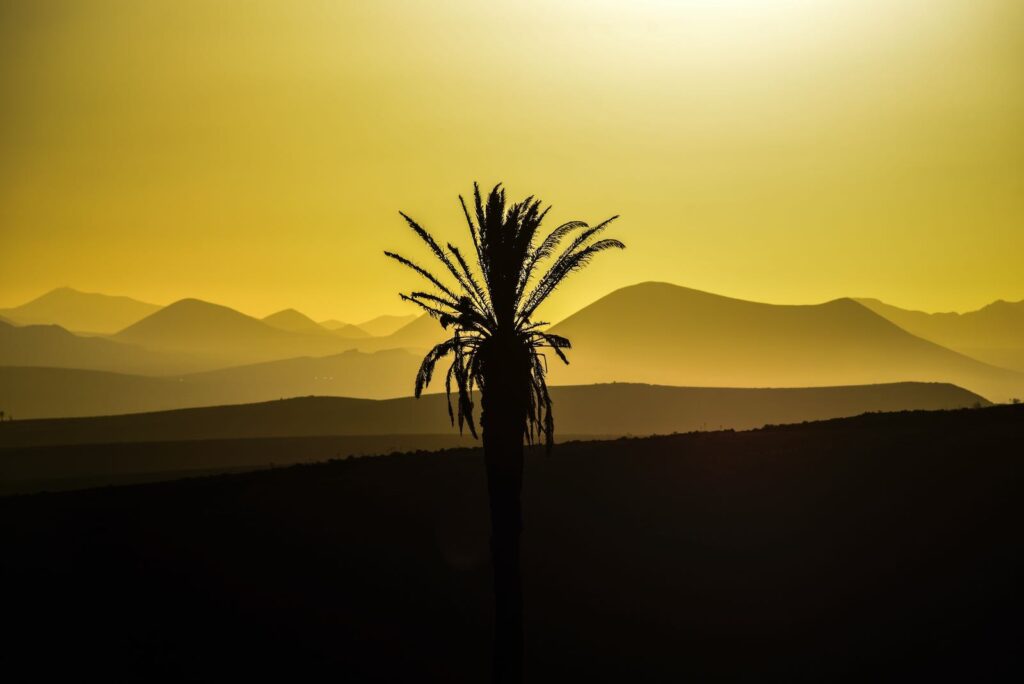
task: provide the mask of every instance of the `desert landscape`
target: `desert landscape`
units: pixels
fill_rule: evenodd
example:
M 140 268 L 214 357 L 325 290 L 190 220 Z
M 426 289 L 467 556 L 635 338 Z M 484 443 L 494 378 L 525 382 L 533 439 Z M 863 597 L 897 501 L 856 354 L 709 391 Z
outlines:
M 454 682 L 1019 681 L 1024 463 L 1024 128 L 1024 6 L 1014 0 L 800 0 L 294 3 L 153 0 L 146 3 L 14 0 L 0 4 L 0 517 L 4 680 Z

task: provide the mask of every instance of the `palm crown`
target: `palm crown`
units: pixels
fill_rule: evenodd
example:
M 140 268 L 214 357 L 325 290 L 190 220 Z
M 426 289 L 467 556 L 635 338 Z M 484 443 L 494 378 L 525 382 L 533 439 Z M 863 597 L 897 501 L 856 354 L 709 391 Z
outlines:
M 571 273 L 582 268 L 597 254 L 605 250 L 625 248 L 620 240 L 597 237 L 617 216 L 592 226 L 582 221 L 569 221 L 542 235 L 541 224 L 548 211 L 534 196 L 506 207 L 505 193 L 499 183 L 483 200 L 478 185 L 474 183 L 474 211 L 472 215 L 461 195 L 459 199 L 470 231 L 475 255 L 469 259 L 454 245 L 448 242 L 446 251 L 425 229 L 403 212 L 401 216 L 430 249 L 454 280 L 447 282 L 421 266 L 391 251 L 384 254 L 416 272 L 433 286 L 434 292 L 416 291 L 400 295 L 437 319 L 446 330 L 452 328 L 452 337 L 433 347 L 423 360 L 414 383 L 417 398 L 430 383 L 437 363 L 450 354 L 453 358 L 445 379 L 449 418 L 475 435 L 473 392 L 478 387 L 486 393 L 484 366 L 487 358 L 514 364 L 523 372 L 528 389 L 525 436 L 531 443 L 542 436 L 550 448 L 554 430 L 552 404 L 545 378 L 547 369 L 544 349 L 551 349 L 565 364 L 569 362 L 563 350 L 571 347 L 569 339 L 543 331 L 547 323 L 533 320 L 537 309 Z M 452 381 L 457 389 L 456 409 L 452 405 Z

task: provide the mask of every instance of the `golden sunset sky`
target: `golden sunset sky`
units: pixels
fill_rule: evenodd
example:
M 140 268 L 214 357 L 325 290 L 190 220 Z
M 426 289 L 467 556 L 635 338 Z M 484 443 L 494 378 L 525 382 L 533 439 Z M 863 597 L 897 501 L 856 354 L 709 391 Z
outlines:
M 456 194 L 503 180 L 514 197 L 533 193 L 554 204 L 553 219 L 622 217 L 614 232 L 630 249 L 597 262 L 549 304 L 544 319 L 555 320 L 615 288 L 645 280 L 663 280 L 732 296 L 779 303 L 810 303 L 842 296 L 873 296 L 901 306 L 932 310 L 973 309 L 994 299 L 1024 299 L 1024 3 L 1019 0 L 586 0 L 497 4 L 471 1 L 398 2 L 9 0 L 0 4 L 0 305 L 15 305 L 61 284 L 164 303 L 187 296 L 209 299 L 260 316 L 290 305 L 318 318 L 353 320 L 407 311 L 395 295 L 413 281 L 380 253 L 391 248 L 421 256 L 396 212 L 402 209 L 445 237 L 466 238 Z

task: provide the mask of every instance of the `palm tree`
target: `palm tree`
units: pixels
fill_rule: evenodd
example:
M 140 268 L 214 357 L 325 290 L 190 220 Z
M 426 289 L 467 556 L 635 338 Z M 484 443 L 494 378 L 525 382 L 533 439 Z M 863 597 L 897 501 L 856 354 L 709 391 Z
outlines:
M 444 379 L 450 420 L 477 437 L 474 415 L 475 389 L 479 390 L 481 407 L 480 422 L 487 475 L 491 520 L 491 549 L 495 592 L 494 679 L 501 682 L 522 680 L 522 594 L 519 565 L 519 543 L 522 524 L 521 499 L 524 437 L 530 444 L 543 439 L 548 449 L 553 445 L 554 425 L 551 400 L 546 383 L 547 362 L 544 350 L 549 349 L 565 363 L 570 340 L 544 331 L 546 323 L 534 320 L 535 311 L 570 274 L 586 266 L 598 252 L 625 247 L 619 240 L 598 238 L 615 216 L 592 227 L 581 221 L 566 222 L 541 236 L 541 224 L 548 210 L 533 196 L 507 207 L 504 190 L 497 184 L 485 200 L 474 183 L 474 211 L 472 216 L 463 197 L 459 197 L 475 251 L 468 258 L 451 242 L 446 250 L 423 228 L 405 213 L 400 214 L 451 276 L 444 279 L 392 251 L 384 254 L 416 272 L 429 283 L 431 291 L 416 291 L 400 295 L 437 319 L 452 336 L 434 347 L 423 360 L 415 381 L 416 398 L 433 379 L 435 365 L 446 356 L 453 357 Z M 455 409 L 452 405 L 452 382 L 456 388 Z

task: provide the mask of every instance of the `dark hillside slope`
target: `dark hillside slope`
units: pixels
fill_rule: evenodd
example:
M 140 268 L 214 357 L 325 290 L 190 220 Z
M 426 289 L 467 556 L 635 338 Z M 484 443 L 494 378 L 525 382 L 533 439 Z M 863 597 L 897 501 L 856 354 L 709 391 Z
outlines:
M 855 415 L 866 412 L 917 409 L 933 410 L 989 405 L 983 398 L 953 385 L 918 383 L 842 387 L 763 389 L 671 387 L 618 383 L 602 385 L 553 387 L 551 391 L 559 433 L 615 436 L 681 432 L 723 428 L 746 429 L 773 423 L 787 423 Z M 0 423 L 0 448 L 65 444 L 303 436 L 318 435 L 453 434 L 444 395 L 432 394 L 419 398 L 376 400 L 320 396 L 308 396 L 276 401 L 106 416 L 28 420 Z M 191 387 L 188 383 L 168 383 L 171 389 Z M 0 379 L 8 377 L 0 367 Z
M 0 494 L 66 489 L 188 476 L 195 473 L 316 461 L 354 454 L 373 455 L 398 450 L 432 449 L 473 444 L 469 434 L 462 439 L 449 422 L 445 400 L 438 394 L 421 398 L 378 401 L 331 397 L 307 397 L 262 403 L 87 418 L 8 421 L 0 424 Z M 860 414 L 867 411 L 955 408 L 986 405 L 983 399 L 954 386 L 908 383 L 879 386 L 794 389 L 680 388 L 621 384 L 551 388 L 558 415 L 558 440 L 603 436 L 639 435 L 713 429 L 718 427 L 741 428 Z M 174 390 L 185 390 L 189 384 L 165 382 Z
M 550 456 L 528 453 L 525 485 L 526 670 L 528 681 L 923 681 L 1021 681 L 1021 595 L 1024 462 L 1024 406 L 933 413 L 880 414 L 742 433 L 724 432 L 562 445 Z M 344 681 L 485 681 L 488 666 L 490 598 L 484 473 L 478 451 L 459 450 L 357 460 L 163 484 L 0 499 L 0 583 L 9 589 L 5 602 L 5 670 L 31 670 L 38 677 L 141 679 L 335 678 Z

